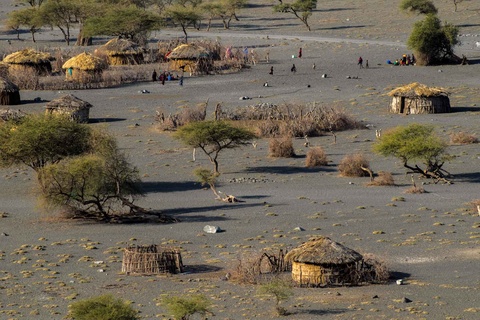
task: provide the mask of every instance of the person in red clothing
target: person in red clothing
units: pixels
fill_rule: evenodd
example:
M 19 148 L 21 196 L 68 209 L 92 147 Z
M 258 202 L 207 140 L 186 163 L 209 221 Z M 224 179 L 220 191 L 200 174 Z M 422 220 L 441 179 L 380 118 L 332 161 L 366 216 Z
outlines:
M 358 64 L 360 68 L 363 68 L 363 60 L 361 56 L 358 58 Z
M 300 58 L 302 57 L 302 48 L 299 49 L 298 58 Z

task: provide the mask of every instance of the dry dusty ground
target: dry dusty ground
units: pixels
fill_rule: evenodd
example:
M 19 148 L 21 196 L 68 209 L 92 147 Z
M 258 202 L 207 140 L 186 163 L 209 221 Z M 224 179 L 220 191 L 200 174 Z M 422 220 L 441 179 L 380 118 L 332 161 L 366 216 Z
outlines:
M 295 20 L 276 15 L 267 20 L 259 19 L 259 13 L 269 13 L 271 9 L 259 2 L 242 13 L 242 25 L 227 33 L 218 30 L 220 42 L 227 45 L 255 47 L 259 54 L 270 51 L 270 63 L 262 62 L 238 74 L 187 78 L 184 85 L 143 83 L 118 88 L 71 92 L 95 105 L 91 110 L 92 126 L 106 123 L 134 164 L 140 169 L 147 194 L 138 204 L 178 217 L 182 222 L 174 224 L 103 225 L 59 220 L 55 213 L 42 211 L 35 200 L 34 175 L 24 167 L 0 170 L 0 211 L 7 213 L 0 222 L 0 244 L 0 319 L 62 319 L 72 301 L 108 292 L 133 302 L 145 319 L 168 318 L 168 314 L 157 304 L 160 294 L 203 293 L 213 301 L 212 311 L 218 319 L 272 319 L 273 300 L 256 295 L 256 286 L 235 284 L 221 279 L 240 255 L 263 250 L 294 247 L 314 235 L 325 235 L 363 253 L 372 253 L 386 261 L 396 277 L 405 279 L 405 285 L 386 284 L 349 288 L 295 289 L 295 296 L 284 304 L 291 313 L 286 319 L 478 319 L 480 313 L 479 240 L 479 216 L 468 213 L 466 203 L 478 198 L 480 152 L 477 145 L 452 145 L 449 151 L 456 157 L 445 167 L 455 176 L 453 185 L 424 184 L 427 193 L 413 195 L 403 193 L 411 184 L 399 162 L 372 154 L 371 147 L 376 135 L 373 129 L 384 129 L 413 122 L 434 124 L 446 140 L 451 132 L 463 131 L 479 135 L 478 123 L 480 99 L 478 81 L 479 65 L 427 67 L 393 67 L 385 65 L 385 60 L 401 56 L 406 50 L 403 43 L 415 18 L 398 14 L 395 5 L 387 9 L 382 1 L 370 0 L 361 7 L 355 1 L 337 1 L 324 5 L 330 9 L 318 13 L 311 33 L 305 32 Z M 196 163 L 191 161 L 191 152 L 168 135 L 159 133 L 154 126 L 155 110 L 172 112 L 185 105 L 193 106 L 208 100 L 210 107 L 221 101 L 225 109 L 259 103 L 315 103 L 342 107 L 372 129 L 337 132 L 337 144 L 330 135 L 310 139 L 311 145 L 323 146 L 332 164 L 320 169 L 305 169 L 304 163 L 307 150 L 300 139 L 294 141 L 297 157 L 288 159 L 268 158 L 268 140 L 259 140 L 256 150 L 250 146 L 221 154 L 219 190 L 238 197 L 245 202 L 234 204 L 216 203 L 212 193 L 195 183 L 192 172 L 197 166 L 210 166 L 206 158 L 198 154 Z M 190 272 L 173 276 L 127 276 L 120 273 L 122 248 L 130 244 L 167 244 L 181 247 L 183 259 Z M 449 88 L 454 112 L 449 114 L 402 116 L 388 113 L 388 89 L 413 81 Z M 396 187 L 365 187 L 366 178 L 340 178 L 336 167 L 344 155 L 364 151 L 374 171 L 385 170 L 394 173 Z M 468 36 L 459 51 L 475 61 L 478 55 L 473 46 L 478 28 L 476 12 L 465 9 L 460 14 Z M 68 92 L 44 92 L 22 91 L 22 111 L 43 112 L 44 103 L 32 103 L 35 97 L 50 100 Z M 440 1 L 441 16 L 457 24 L 460 18 L 448 11 L 450 1 Z M 205 224 L 216 225 L 226 231 L 218 234 L 203 234 Z M 370 61 L 370 69 L 357 70 L 356 61 L 359 55 Z M 159 38 L 177 36 L 177 32 L 163 31 L 155 35 Z M 299 47 L 304 48 L 304 58 L 291 60 Z M 48 41 L 48 30 L 41 45 L 59 45 Z M 290 74 L 291 63 L 297 64 L 297 74 Z M 461 5 L 473 9 L 472 0 Z M 274 66 L 275 75 L 268 75 L 270 66 Z M 295 232 L 294 227 L 302 227 L 307 231 Z M 139 94 L 142 89 L 150 90 L 150 94 Z M 246 178 L 241 182 L 233 182 L 234 178 Z M 333 37 L 330 42 L 319 37 Z M 252 100 L 238 100 L 246 95 Z M 404 304 L 403 297 L 413 301 Z M 191 32 L 194 37 L 205 34 Z M 0 39 L 14 36 L 2 34 Z

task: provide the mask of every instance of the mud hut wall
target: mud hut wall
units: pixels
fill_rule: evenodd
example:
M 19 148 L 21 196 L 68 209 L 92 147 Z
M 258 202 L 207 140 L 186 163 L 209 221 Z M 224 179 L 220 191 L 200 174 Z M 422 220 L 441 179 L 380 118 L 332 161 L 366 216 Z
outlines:
M 66 80 L 71 81 L 79 82 L 80 83 L 97 82 L 101 80 L 102 76 L 102 72 L 100 71 L 87 71 L 79 69 L 73 68 L 72 71 L 71 76 L 67 70 L 66 75 Z
M 89 121 L 89 108 L 80 108 L 64 107 L 61 107 L 57 108 L 47 108 L 46 110 L 46 114 L 49 115 L 68 115 L 70 118 L 72 120 L 79 123 L 88 123 Z
M 144 54 L 116 54 L 114 55 L 108 55 L 107 60 L 108 58 L 108 64 L 111 65 L 133 65 L 142 64 L 144 60 L 143 55 Z
M 447 96 L 425 97 L 415 97 L 411 98 L 407 97 L 395 96 L 392 100 L 390 109 L 392 113 L 415 114 L 420 114 L 443 113 L 449 113 L 451 110 L 449 99 Z
M 122 272 L 129 273 L 142 273 L 146 274 L 171 273 L 176 273 L 183 272 L 183 264 L 180 252 L 175 250 L 176 251 L 149 252 L 145 252 L 141 247 L 140 250 L 134 249 L 125 249 L 122 264 Z
M 293 262 L 292 267 L 292 279 L 301 286 L 315 286 L 338 285 L 346 285 L 348 284 L 353 285 L 358 284 L 361 280 L 359 277 L 359 273 L 358 269 L 362 264 L 357 263 L 334 265 L 321 265 Z
M 45 63 L 41 64 L 10 64 L 9 67 L 8 72 L 11 74 L 26 74 L 28 75 L 33 74 L 41 76 L 48 75 L 50 75 L 52 71 L 52 68 L 50 63 Z
M 173 70 L 181 70 L 181 68 L 179 67 L 185 66 L 184 70 L 187 72 L 192 73 L 194 73 L 196 64 L 196 60 L 188 59 L 174 59 L 176 60 L 172 60 L 170 64 L 170 68 Z
M 20 104 L 21 100 L 20 99 L 20 94 L 18 91 L 12 92 L 0 91 L 0 105 L 16 105 Z

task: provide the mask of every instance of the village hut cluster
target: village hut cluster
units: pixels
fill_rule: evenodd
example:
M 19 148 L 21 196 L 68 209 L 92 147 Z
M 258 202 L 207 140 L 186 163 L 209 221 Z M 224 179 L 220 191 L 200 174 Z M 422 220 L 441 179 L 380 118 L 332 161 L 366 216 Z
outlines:
M 207 74 L 213 69 L 213 63 L 208 50 L 200 46 L 195 44 L 181 44 L 165 56 L 170 62 L 170 68 L 174 70 L 179 70 L 188 72 L 191 74 Z
M 402 114 L 420 114 L 443 113 L 447 113 L 451 112 L 451 108 L 448 93 L 445 89 L 437 87 L 429 87 L 428 86 L 415 82 L 397 88 L 389 92 L 388 95 L 392 97 L 390 108 L 391 112 Z
M 8 55 L 3 59 L 3 63 L 8 64 L 9 73 L 18 73 L 42 75 L 48 75 L 52 73 L 52 68 L 51 61 L 55 60 L 53 56 L 50 53 L 37 51 L 31 48 L 27 48 L 20 51 L 15 52 Z
M 18 86 L 16 85 L 12 82 L 5 78 L 0 78 L 0 105 L 16 105 L 20 104 L 20 94 Z

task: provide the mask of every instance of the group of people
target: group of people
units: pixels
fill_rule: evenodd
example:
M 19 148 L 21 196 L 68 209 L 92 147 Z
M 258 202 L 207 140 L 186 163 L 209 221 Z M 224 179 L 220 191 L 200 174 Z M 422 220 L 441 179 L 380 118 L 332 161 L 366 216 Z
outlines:
M 416 63 L 416 59 L 413 53 L 411 56 L 408 54 L 403 54 L 402 58 L 396 60 L 392 62 L 391 60 L 387 60 L 387 64 L 397 65 L 404 66 L 411 65 L 415 65 Z
M 164 85 L 166 80 L 167 81 L 180 80 L 180 85 L 183 85 L 183 77 L 175 76 L 172 73 L 164 71 L 158 76 L 158 75 L 155 69 L 152 74 L 152 80 L 153 82 L 160 81 L 162 85 Z

